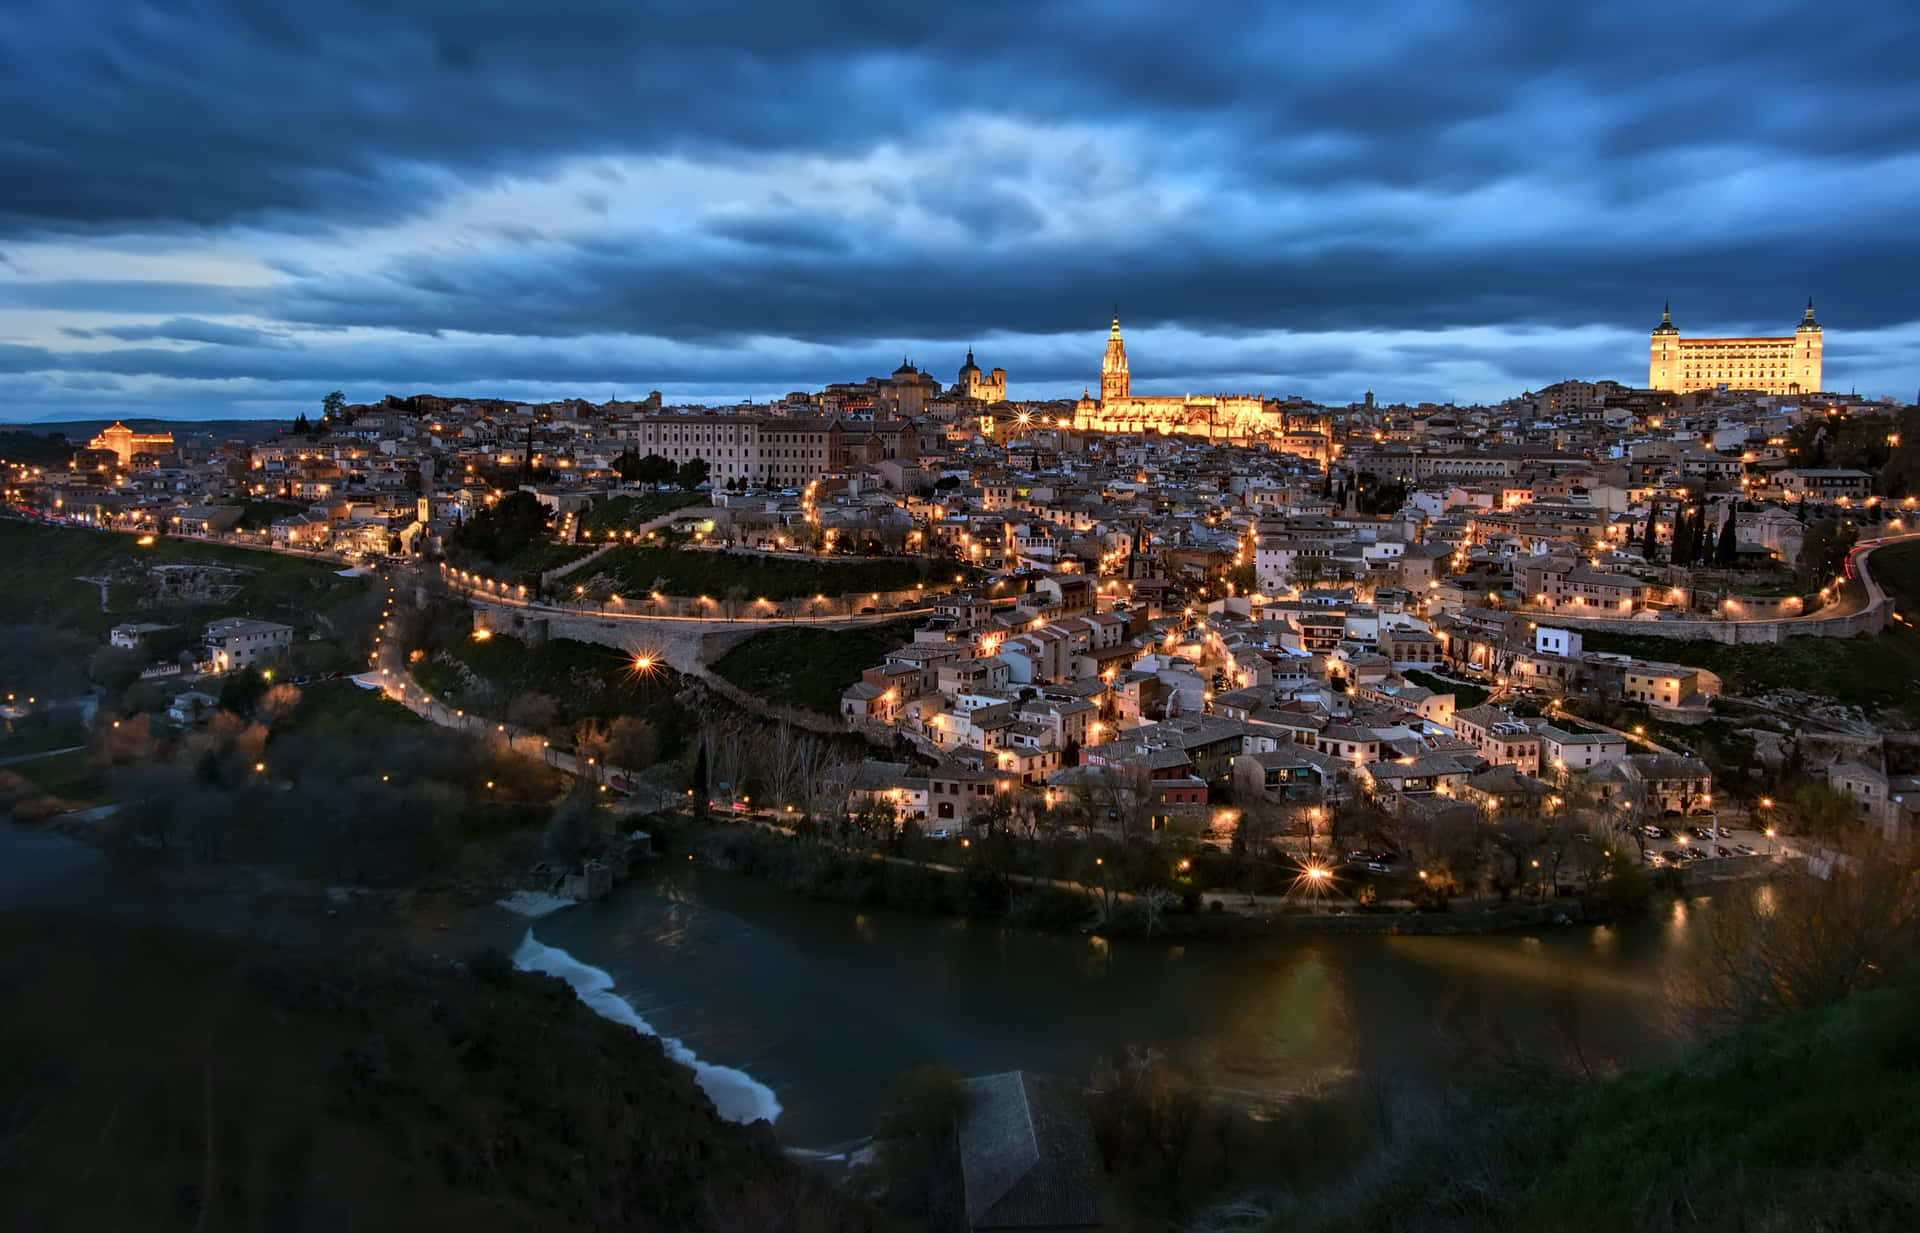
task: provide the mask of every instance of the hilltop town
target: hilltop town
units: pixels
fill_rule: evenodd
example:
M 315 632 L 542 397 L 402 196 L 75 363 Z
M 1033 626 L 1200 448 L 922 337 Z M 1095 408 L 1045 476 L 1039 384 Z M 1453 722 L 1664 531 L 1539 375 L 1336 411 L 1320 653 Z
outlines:
M 1865 566 L 1871 547 L 1906 536 L 1914 502 L 1898 407 L 1828 394 L 1740 389 L 1738 377 L 1685 391 L 1568 380 L 1488 406 L 1325 404 L 1260 396 L 1135 396 L 1118 318 L 1109 331 L 1098 399 L 1019 400 L 1005 370 L 982 371 L 970 350 L 950 384 L 915 366 L 762 404 L 670 407 L 662 399 L 538 404 L 420 394 L 355 405 L 338 396 L 269 435 L 104 430 L 61 466 L 9 459 L 6 494 L 16 513 L 110 529 L 210 539 L 364 562 L 427 562 L 476 606 L 476 633 L 597 641 L 706 675 L 719 651 L 808 620 L 898 633 L 867 662 L 819 664 L 810 705 L 877 745 L 851 796 L 943 839 L 1017 814 L 1128 834 L 1166 831 L 1223 847 L 1255 811 L 1300 856 L 1376 835 L 1353 859 L 1411 873 L 1392 836 L 1412 821 L 1580 811 L 1579 825 L 1635 838 L 1652 864 L 1755 851 L 1774 807 L 1716 794 L 1715 767 L 1686 749 L 1688 729 L 1739 732 L 1741 765 L 1778 767 L 1811 752 L 1864 827 L 1900 835 L 1920 805 L 1882 733 L 1906 725 L 1896 706 L 1865 706 L 1817 678 L 1728 680 L 1709 665 L 1752 648 L 1876 634 L 1903 618 Z M 285 625 L 228 620 L 206 630 L 206 669 L 224 672 L 286 652 Z M 1393 826 L 1333 825 L 1355 801 Z M 1669 315 L 1651 337 L 1656 367 L 1675 333 Z M 116 628 L 117 645 L 137 647 L 139 630 Z

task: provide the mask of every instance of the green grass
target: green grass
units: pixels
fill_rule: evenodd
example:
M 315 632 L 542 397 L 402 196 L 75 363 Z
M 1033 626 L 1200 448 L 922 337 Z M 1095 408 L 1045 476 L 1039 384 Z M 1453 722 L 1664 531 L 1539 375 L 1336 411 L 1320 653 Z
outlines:
M 729 650 L 713 666 L 721 677 L 759 697 L 828 714 L 838 714 L 840 694 L 860 678 L 862 671 L 879 663 L 887 653 L 909 641 L 922 618 L 912 618 L 844 631 L 799 626 L 772 630 L 754 635 Z
M 706 505 L 707 494 L 670 490 L 664 490 L 635 496 L 622 496 L 594 505 L 580 520 L 583 528 L 594 532 L 635 528 L 661 516 L 683 508 Z
M 287 501 L 262 500 L 248 502 L 243 506 L 237 528 L 241 530 L 265 530 L 275 521 L 302 513 L 306 507 L 298 503 Z
M 837 562 L 711 551 L 619 546 L 588 569 L 613 579 L 615 593 L 640 596 L 654 590 L 677 596 L 710 596 L 718 601 L 737 588 L 749 599 L 763 597 L 778 602 L 821 595 L 833 598 L 848 594 L 858 601 L 867 593 L 907 590 L 922 582 L 930 593 L 950 584 L 957 568 L 954 563 L 915 558 Z
M 1649 1216 L 1670 1206 L 1706 1213 L 1721 1227 L 1755 1227 L 1747 1222 L 1764 1214 L 1770 1228 L 1872 1227 L 1857 1222 L 1874 1209 L 1875 1187 L 1865 1177 L 1878 1172 L 1913 1201 L 1920 1189 L 1911 1171 L 1920 1167 L 1920 1072 L 1913 1065 L 1920 1039 L 1920 1002 L 1906 991 L 1862 995 L 1829 1009 L 1785 1018 L 1697 1051 L 1681 1063 L 1631 1072 L 1579 1101 L 1567 1150 L 1550 1158 L 1529 1217 L 1532 1228 L 1643 1227 Z
M 1729 644 L 1594 632 L 1584 634 L 1586 650 L 1619 653 L 1706 669 L 1721 676 L 1729 692 L 1754 693 L 1786 688 L 1827 696 L 1845 704 L 1897 713 L 1911 722 L 1920 722 L 1920 695 L 1912 686 L 1920 677 L 1920 628 L 1894 623 L 1884 633 L 1844 639 L 1796 636 L 1779 643 Z M 1870 560 L 1873 573 L 1909 620 L 1920 619 L 1920 544 L 1902 544 L 1877 551 Z
M 86 752 L 82 750 L 39 758 L 8 768 L 34 783 L 43 791 L 60 799 L 83 807 L 99 803 L 106 798 L 106 785 L 104 776 L 90 765 Z
M 238 615 L 284 622 L 303 632 L 314 628 L 317 614 L 366 592 L 364 579 L 337 577 L 338 566 L 305 558 L 169 537 L 142 547 L 136 535 L 0 520 L 0 625 L 38 626 L 99 639 L 112 625 L 135 619 L 160 623 L 191 622 Z M 221 604 L 138 606 L 148 567 L 159 564 L 201 564 L 248 569 L 238 594 Z M 112 578 L 107 611 L 102 611 L 99 587 L 79 577 Z
M 1481 1089 L 1445 1118 L 1445 1129 L 1390 1146 L 1369 1168 L 1351 1172 L 1334 1190 L 1284 1206 L 1269 1227 L 1277 1232 L 1398 1228 L 1608 1230 L 1688 1227 L 1715 1230 L 1906 1229 L 1920 1194 L 1920 996 L 1905 988 L 1855 995 L 1838 1005 L 1783 1018 L 1702 1046 L 1669 1064 L 1641 1067 L 1593 1087 L 1540 1075 Z
M 333 680 L 312 683 L 301 687 L 300 703 L 294 714 L 294 725 L 303 730 L 331 731 L 353 738 L 367 737 L 391 728 L 423 728 L 428 722 L 381 691 L 365 689 L 349 680 Z
M 1466 709 L 1484 703 L 1490 695 L 1489 691 L 1479 686 L 1469 683 L 1449 681 L 1421 671 L 1409 669 L 1401 671 L 1401 675 L 1409 681 L 1440 694 L 1454 694 L 1457 709 Z
M 1802 595 L 1805 590 L 1798 580 L 1789 577 L 1784 578 L 1761 580 L 1738 580 L 1725 584 L 1702 583 L 1703 588 L 1726 594 L 1759 598 L 1783 598 Z
M 515 638 L 497 635 L 486 640 L 449 639 L 443 648 L 484 684 L 470 689 L 460 671 L 430 656 L 414 667 L 415 678 L 438 699 L 492 718 L 504 718 L 513 700 L 537 694 L 553 700 L 557 709 L 556 728 L 567 728 L 583 720 L 609 721 L 625 714 L 649 718 L 660 732 L 662 757 L 670 757 L 679 747 L 690 721 L 675 697 L 681 685 L 677 674 L 658 666 L 645 673 L 635 671 L 632 656 L 606 647 L 557 638 L 529 647 Z
M 0 721 L 0 760 L 54 749 L 62 749 L 86 743 L 87 733 L 74 711 L 63 711 L 53 715 L 41 712 L 19 720 Z
M 519 551 L 497 566 L 481 565 L 480 572 L 504 578 L 518 576 L 531 586 L 541 574 L 579 560 L 596 549 L 591 544 L 571 544 L 548 541 L 533 544 Z

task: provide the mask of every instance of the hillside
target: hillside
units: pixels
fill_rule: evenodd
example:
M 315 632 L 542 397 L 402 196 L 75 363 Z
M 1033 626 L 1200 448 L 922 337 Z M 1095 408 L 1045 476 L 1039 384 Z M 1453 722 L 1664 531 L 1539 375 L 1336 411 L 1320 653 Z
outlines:
M 1920 991 L 1892 989 L 1860 995 L 1824 1009 L 1791 1015 L 1702 1046 L 1673 1063 L 1636 1069 L 1608 1082 L 1587 1088 L 1538 1077 L 1472 1093 L 1465 1104 L 1436 1113 L 1430 1133 L 1407 1140 L 1323 1196 L 1285 1206 L 1267 1227 L 1270 1231 L 1410 1229 L 1457 1230 L 1905 1230 L 1920 1220 Z
M 388 956 L 329 960 L 241 941 L 59 914 L 0 913 L 0 1188 L 9 1227 L 41 1229 L 453 1229 L 817 1230 L 866 1228 L 869 1216 L 782 1156 L 771 1135 L 721 1121 L 687 1069 L 667 1060 L 659 1043 L 592 1015 L 561 981 L 515 973 L 499 955 L 466 971 Z

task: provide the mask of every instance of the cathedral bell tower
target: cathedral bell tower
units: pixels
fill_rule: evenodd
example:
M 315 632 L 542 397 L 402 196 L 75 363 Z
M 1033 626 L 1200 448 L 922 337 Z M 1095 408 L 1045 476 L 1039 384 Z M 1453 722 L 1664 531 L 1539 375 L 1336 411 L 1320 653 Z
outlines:
M 1102 402 L 1128 398 L 1130 385 L 1127 358 L 1116 314 L 1113 319 L 1101 372 Z

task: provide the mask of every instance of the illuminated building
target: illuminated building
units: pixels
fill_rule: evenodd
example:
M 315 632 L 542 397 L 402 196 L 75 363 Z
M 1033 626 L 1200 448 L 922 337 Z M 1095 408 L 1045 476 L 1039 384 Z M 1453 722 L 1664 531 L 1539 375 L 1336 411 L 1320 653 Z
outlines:
M 1086 394 L 1076 404 L 1073 426 L 1085 430 L 1140 433 L 1149 432 L 1203 436 L 1212 439 L 1250 439 L 1285 431 L 1284 415 L 1274 403 L 1259 395 L 1226 395 L 1132 396 L 1128 360 L 1117 317 L 1112 322 L 1101 371 L 1101 395 L 1097 400 Z
M 1649 388 L 1682 394 L 1721 387 L 1784 395 L 1814 393 L 1822 388 L 1823 333 L 1814 316 L 1813 302 L 1809 299 L 1803 319 L 1792 336 L 1775 338 L 1747 337 L 1685 338 L 1671 320 L 1670 305 L 1650 337 Z
M 171 454 L 175 448 L 172 432 L 137 433 L 117 421 L 89 442 L 88 449 L 113 450 L 122 466 L 129 466 L 136 454 L 161 455 Z
M 1005 369 L 997 368 L 984 375 L 975 362 L 973 353 L 970 347 L 964 365 L 959 369 L 955 392 L 960 396 L 988 403 L 1006 402 L 1007 378 Z

